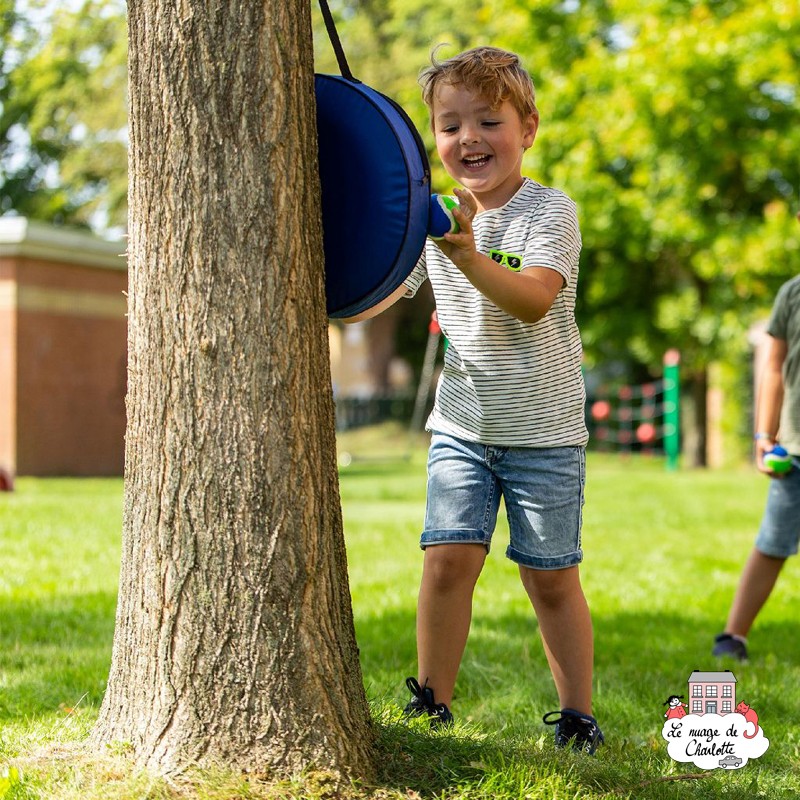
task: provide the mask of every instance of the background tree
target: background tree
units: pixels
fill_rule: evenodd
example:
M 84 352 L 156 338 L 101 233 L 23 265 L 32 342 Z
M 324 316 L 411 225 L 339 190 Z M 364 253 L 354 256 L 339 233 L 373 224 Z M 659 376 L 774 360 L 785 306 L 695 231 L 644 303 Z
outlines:
M 206 761 L 250 769 L 293 771 L 316 765 L 363 777 L 372 774 L 372 735 L 355 642 L 339 501 L 322 269 L 310 20 L 308 0 L 245 0 L 211 5 L 202 0 L 133 0 L 129 3 L 130 83 L 129 393 L 122 565 L 112 668 L 95 735 L 97 742 L 129 741 L 141 762 L 163 770 Z
M 120 0 L 87 0 L 79 6 L 64 6 L 49 2 L 32 2 L 16 8 L 13 0 L 2 0 L 0 20 L 3 52 L 0 86 L 0 212 L 12 211 L 39 220 L 100 228 L 124 227 L 126 215 L 127 174 L 126 69 L 125 4 Z

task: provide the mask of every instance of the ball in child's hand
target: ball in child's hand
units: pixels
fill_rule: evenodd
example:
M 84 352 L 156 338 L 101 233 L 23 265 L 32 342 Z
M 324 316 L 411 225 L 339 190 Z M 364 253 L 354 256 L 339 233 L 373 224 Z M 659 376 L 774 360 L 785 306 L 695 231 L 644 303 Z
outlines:
M 428 235 L 435 240 L 441 240 L 446 233 L 456 233 L 461 229 L 453 216 L 453 209 L 459 205 L 455 197 L 444 195 L 432 194 L 429 210 Z
M 777 445 L 763 455 L 763 463 L 768 469 L 777 474 L 784 474 L 788 472 L 792 469 L 792 458 L 783 447 Z

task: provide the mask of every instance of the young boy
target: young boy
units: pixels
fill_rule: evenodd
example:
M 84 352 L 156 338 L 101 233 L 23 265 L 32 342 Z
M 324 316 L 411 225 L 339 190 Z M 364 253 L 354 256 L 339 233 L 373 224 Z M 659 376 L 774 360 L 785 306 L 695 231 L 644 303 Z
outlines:
M 584 387 L 581 372 L 582 349 L 574 311 L 581 241 L 574 203 L 558 190 L 545 187 L 521 175 L 523 153 L 534 143 L 539 121 L 532 81 L 515 54 L 483 46 L 430 66 L 420 77 L 439 156 L 450 176 L 465 188 L 455 190 L 461 207 L 453 213 L 461 230 L 427 245 L 415 270 L 398 291 L 356 319 L 374 316 L 404 295 L 412 297 L 426 277 L 432 282 L 440 326 L 450 342 L 427 429 L 432 431 L 428 465 L 428 496 L 422 543 L 424 561 L 417 616 L 418 678 L 406 680 L 414 697 L 406 708 L 407 715 L 429 715 L 434 726 L 453 722 L 449 708 L 470 625 L 473 590 L 489 550 L 501 495 L 506 505 L 511 539 L 505 555 L 518 564 L 521 578 L 535 611 L 562 710 L 545 715 L 544 722 L 555 725 L 556 744 L 593 753 L 604 738 L 592 713 L 593 636 L 590 615 L 579 578 L 585 457 Z
M 800 541 L 800 275 L 783 284 L 775 300 L 767 329 L 770 337 L 765 366 L 760 376 L 756 420 L 755 453 L 758 470 L 772 478 L 759 532 L 740 578 L 724 631 L 715 637 L 712 656 L 729 656 L 741 661 L 747 661 L 747 635 L 775 586 L 787 558 L 797 554 Z M 764 462 L 764 455 L 775 446 L 778 440 L 794 460 L 791 472 L 776 475 Z

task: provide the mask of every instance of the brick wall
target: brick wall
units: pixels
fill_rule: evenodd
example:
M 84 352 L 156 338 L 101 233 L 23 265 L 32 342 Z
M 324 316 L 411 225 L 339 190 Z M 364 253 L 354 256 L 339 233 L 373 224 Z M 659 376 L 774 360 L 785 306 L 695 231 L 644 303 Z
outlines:
M 19 475 L 122 475 L 124 462 L 126 351 L 126 300 L 127 276 L 122 244 L 21 219 L 0 219 L 0 465 Z

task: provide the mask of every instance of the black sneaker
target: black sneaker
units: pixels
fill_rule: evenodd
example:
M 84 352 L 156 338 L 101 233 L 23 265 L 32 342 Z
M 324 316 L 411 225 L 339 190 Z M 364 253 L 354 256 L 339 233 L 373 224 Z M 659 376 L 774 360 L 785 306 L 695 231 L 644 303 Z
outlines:
M 731 657 L 743 662 L 748 660 L 748 655 L 745 643 L 740 639 L 731 634 L 725 633 L 721 633 L 715 637 L 712 655 L 718 657 Z
M 438 704 L 435 702 L 433 690 L 426 685 L 421 687 L 415 678 L 410 677 L 406 679 L 406 685 L 414 697 L 406 706 L 403 713 L 408 717 L 419 717 L 427 715 L 430 719 L 430 728 L 438 728 L 453 725 L 454 719 L 447 705 L 442 703 Z
M 555 747 L 564 748 L 572 741 L 572 749 L 576 751 L 594 755 L 598 746 L 604 743 L 604 737 L 594 717 L 579 712 L 573 709 L 565 708 L 558 712 L 549 712 L 543 716 L 543 722 L 548 725 L 555 725 Z M 556 719 L 547 719 L 555 715 Z

